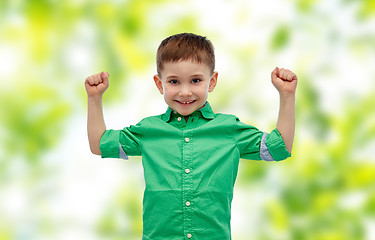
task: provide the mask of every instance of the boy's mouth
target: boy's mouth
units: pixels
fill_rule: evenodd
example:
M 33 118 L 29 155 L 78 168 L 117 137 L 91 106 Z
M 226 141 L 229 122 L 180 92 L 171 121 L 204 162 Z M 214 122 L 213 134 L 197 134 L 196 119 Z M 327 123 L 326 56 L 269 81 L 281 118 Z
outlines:
M 196 100 L 188 101 L 182 101 L 174 100 L 180 104 L 187 105 L 194 103 Z

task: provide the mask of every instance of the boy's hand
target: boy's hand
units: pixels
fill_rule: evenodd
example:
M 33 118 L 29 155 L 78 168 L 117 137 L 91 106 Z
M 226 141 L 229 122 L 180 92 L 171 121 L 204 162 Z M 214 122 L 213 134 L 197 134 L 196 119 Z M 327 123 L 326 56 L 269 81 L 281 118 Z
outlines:
M 281 94 L 294 94 L 296 90 L 297 82 L 297 78 L 296 74 L 289 70 L 281 68 L 276 67 L 271 74 L 272 82 L 275 87 L 279 92 Z
M 102 96 L 104 92 L 105 92 L 109 85 L 109 73 L 107 72 L 102 72 L 88 77 L 85 81 L 85 86 L 87 93 L 88 97 L 98 96 Z

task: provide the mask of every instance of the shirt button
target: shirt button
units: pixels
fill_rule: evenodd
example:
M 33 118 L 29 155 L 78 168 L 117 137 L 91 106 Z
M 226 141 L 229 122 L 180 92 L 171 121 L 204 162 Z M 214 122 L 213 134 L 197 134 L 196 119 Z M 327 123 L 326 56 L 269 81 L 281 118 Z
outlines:
M 186 206 L 190 206 L 191 203 L 188 201 L 186 202 Z
M 188 233 L 187 236 L 189 239 L 192 238 L 192 234 Z
M 185 138 L 185 142 L 187 143 L 191 140 L 189 138 Z
M 190 173 L 190 169 L 186 169 L 185 171 L 187 174 Z
M 178 117 L 177 120 L 180 121 L 181 121 L 181 117 Z

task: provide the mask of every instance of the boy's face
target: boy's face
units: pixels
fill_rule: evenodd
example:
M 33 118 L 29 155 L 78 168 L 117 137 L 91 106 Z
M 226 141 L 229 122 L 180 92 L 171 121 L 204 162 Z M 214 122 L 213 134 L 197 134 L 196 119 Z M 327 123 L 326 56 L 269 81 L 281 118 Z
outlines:
M 208 97 L 208 93 L 213 91 L 216 85 L 218 73 L 216 71 L 212 74 L 207 65 L 190 61 L 180 61 L 178 62 L 170 62 L 164 63 L 163 68 L 161 72 L 161 76 L 155 74 L 154 79 L 155 83 L 161 94 L 163 94 L 166 102 L 173 110 L 184 116 L 189 115 L 204 105 Z

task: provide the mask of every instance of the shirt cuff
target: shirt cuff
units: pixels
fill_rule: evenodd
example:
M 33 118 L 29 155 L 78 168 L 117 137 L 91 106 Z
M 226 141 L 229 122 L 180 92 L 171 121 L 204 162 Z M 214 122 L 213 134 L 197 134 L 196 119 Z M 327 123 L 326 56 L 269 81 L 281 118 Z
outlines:
M 262 160 L 271 161 L 280 161 L 289 158 L 291 155 L 286 148 L 283 140 L 281 135 L 277 129 L 274 129 L 270 134 L 264 133 L 261 142 L 260 153 Z
M 119 141 L 120 131 L 118 130 L 106 130 L 102 136 L 100 142 L 101 157 L 104 158 L 115 158 L 128 159 L 127 155 L 123 149 Z

